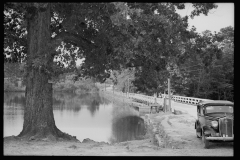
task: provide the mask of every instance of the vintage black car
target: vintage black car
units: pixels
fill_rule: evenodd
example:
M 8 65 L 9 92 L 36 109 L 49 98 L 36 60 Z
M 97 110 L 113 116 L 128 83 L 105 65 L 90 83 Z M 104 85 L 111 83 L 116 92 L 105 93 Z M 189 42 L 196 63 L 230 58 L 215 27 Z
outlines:
M 234 114 L 233 116 L 234 108 L 234 103 L 230 102 L 231 101 L 213 100 L 201 100 L 197 105 L 197 117 L 198 117 L 195 123 L 196 134 L 198 138 L 202 138 L 204 144 L 204 148 L 209 148 L 209 141 L 213 142 L 216 141 L 233 141 L 234 139 Z

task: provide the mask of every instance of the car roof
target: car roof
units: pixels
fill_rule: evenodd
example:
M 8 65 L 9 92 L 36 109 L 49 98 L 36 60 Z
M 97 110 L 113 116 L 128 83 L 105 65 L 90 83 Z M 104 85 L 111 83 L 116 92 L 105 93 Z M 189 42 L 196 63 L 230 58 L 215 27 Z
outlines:
M 234 105 L 234 103 L 230 101 L 224 100 L 202 100 L 198 103 L 204 105 L 208 104 L 207 105 L 215 104 L 213 105 L 219 105 L 217 104 L 222 105 Z

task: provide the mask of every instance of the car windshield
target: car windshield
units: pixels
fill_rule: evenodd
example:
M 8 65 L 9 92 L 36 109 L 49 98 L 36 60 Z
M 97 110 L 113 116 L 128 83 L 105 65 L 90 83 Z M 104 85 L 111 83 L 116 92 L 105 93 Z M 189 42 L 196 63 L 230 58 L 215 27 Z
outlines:
M 215 113 L 220 112 L 229 113 L 233 113 L 233 107 L 231 106 L 210 106 L 206 107 L 206 109 L 205 113 Z

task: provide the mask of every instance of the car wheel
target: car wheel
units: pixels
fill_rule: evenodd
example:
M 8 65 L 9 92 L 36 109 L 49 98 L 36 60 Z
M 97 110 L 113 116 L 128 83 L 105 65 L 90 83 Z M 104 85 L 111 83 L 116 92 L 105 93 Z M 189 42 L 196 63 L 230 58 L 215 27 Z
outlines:
M 199 134 L 201 133 L 197 131 L 197 128 L 196 131 L 196 137 L 199 138 L 200 138 Z
M 208 149 L 209 147 L 209 142 L 206 138 L 204 133 L 202 133 L 202 139 L 204 144 L 204 148 Z
M 201 137 L 199 136 L 201 133 L 201 129 L 197 127 L 199 126 L 196 125 L 196 137 L 199 138 Z

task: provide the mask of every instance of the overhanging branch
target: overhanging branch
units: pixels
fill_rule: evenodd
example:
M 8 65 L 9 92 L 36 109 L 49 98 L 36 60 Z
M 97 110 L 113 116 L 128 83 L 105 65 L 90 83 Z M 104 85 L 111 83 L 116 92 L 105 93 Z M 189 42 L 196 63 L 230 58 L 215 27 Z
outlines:
M 52 39 L 52 44 L 56 46 L 60 45 L 60 44 L 62 41 L 70 43 L 81 48 L 87 49 L 92 48 L 97 48 L 98 46 L 93 43 L 89 40 L 79 35 L 63 31 L 59 33 L 53 38 Z

